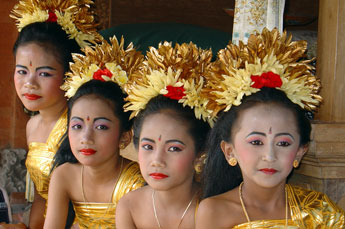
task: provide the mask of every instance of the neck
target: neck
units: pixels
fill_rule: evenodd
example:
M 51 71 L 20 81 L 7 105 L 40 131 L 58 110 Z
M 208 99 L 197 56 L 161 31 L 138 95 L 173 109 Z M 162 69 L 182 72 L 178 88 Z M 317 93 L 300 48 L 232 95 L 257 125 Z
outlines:
M 67 105 L 65 104 L 67 103 L 66 100 L 60 100 L 62 101 L 58 103 L 53 106 L 40 110 L 39 111 L 40 114 L 43 122 L 46 123 L 50 123 L 55 121 L 59 119 L 59 118 L 65 110 Z
M 117 154 L 115 154 L 112 158 L 101 165 L 95 166 L 90 166 L 84 165 L 85 180 L 86 179 L 91 181 L 95 184 L 101 184 L 109 181 L 114 179 L 114 177 L 116 178 L 121 171 L 120 172 L 121 165 L 122 163 L 122 170 L 124 166 L 124 162 L 122 162 L 123 158 Z
M 185 185 L 177 187 L 167 190 L 155 190 L 155 197 L 156 201 L 160 203 L 163 207 L 166 207 L 171 209 L 175 207 L 177 208 L 184 207 L 185 207 L 186 203 L 190 202 L 192 198 L 196 199 L 195 195 L 198 189 L 198 185 L 193 182 L 191 182 L 187 185 Z
M 253 183 L 249 182 L 244 182 L 242 188 L 242 197 L 247 206 L 252 206 L 258 208 L 265 208 L 267 209 L 274 208 L 278 205 L 279 206 L 285 206 L 285 181 L 281 183 L 274 187 L 270 188 L 261 187 Z

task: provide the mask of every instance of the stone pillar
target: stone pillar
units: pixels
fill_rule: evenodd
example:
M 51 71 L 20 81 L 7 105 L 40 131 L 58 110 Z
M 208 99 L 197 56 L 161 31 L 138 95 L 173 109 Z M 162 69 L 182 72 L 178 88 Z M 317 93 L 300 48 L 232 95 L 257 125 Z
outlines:
M 345 1 L 341 0 L 320 0 L 319 5 L 318 40 L 317 65 L 317 75 L 320 77 L 322 85 L 321 94 L 324 99 L 324 101 L 316 115 L 316 120 L 313 125 L 312 140 L 309 151 L 302 161 L 300 168 L 296 170 L 292 178 L 292 182 L 301 184 L 310 188 L 326 193 L 345 210 L 345 38 Z

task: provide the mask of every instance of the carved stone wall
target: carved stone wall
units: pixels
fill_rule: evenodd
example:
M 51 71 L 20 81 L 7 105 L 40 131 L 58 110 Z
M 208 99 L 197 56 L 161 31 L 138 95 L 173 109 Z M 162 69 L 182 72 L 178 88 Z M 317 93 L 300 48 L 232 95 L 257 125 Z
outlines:
M 319 124 L 313 124 L 313 130 L 311 136 L 311 142 L 309 152 L 305 155 L 299 168 L 295 170 L 294 174 L 289 182 L 291 182 L 307 188 L 316 190 L 325 193 L 341 207 L 345 210 L 345 124 Z
M 13 192 L 25 192 L 25 185 L 26 169 L 25 164 L 26 154 L 26 150 L 22 149 L 2 149 L 0 152 L 0 186 L 4 187 L 9 194 Z

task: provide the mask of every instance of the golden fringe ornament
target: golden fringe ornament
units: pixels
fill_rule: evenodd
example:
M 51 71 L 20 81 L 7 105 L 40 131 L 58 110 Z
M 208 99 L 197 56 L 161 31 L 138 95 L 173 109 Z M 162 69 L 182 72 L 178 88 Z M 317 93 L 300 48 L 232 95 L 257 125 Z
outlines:
M 307 110 L 315 110 L 322 100 L 321 96 L 318 93 L 321 87 L 320 80 L 316 78 L 312 72 L 315 68 L 309 64 L 312 60 L 301 60 L 304 56 L 307 46 L 306 41 L 297 41 L 291 42 L 291 36 L 287 37 L 286 31 L 281 36 L 276 28 L 270 31 L 265 28 L 262 33 L 250 36 L 246 46 L 241 41 L 238 46 L 230 42 L 225 49 L 219 50 L 217 59 L 213 64 L 210 71 L 206 78 L 207 86 L 202 92 L 211 99 L 207 105 L 208 109 L 213 111 L 212 117 L 215 117 L 220 110 L 228 111 L 231 107 L 240 105 L 243 97 L 257 92 L 263 87 L 272 87 L 284 91 L 289 99 L 303 108 Z
M 194 111 L 197 118 L 208 122 L 212 125 L 213 121 L 210 117 L 211 111 L 207 110 L 206 106 L 208 102 L 207 98 L 201 95 L 202 88 L 205 86 L 204 76 L 211 65 L 212 54 L 211 50 L 205 50 L 198 48 L 195 44 L 191 43 L 176 44 L 174 48 L 170 42 L 159 43 L 158 49 L 151 47 L 147 54 L 144 63 L 144 68 L 129 82 L 129 86 L 125 88 L 128 94 L 127 100 L 128 102 L 125 106 L 125 110 L 132 111 L 131 118 L 137 116 L 140 111 L 144 109 L 149 100 L 159 95 L 163 95 L 171 99 L 178 100 L 182 105 L 191 107 Z
M 97 32 L 96 27 L 99 25 L 95 23 L 93 13 L 90 9 L 90 5 L 93 4 L 93 0 L 23 0 L 14 6 L 10 16 L 16 20 L 16 24 L 19 32 L 26 26 L 35 22 L 55 22 L 59 24 L 65 32 L 69 35 L 69 39 L 75 39 L 76 41 L 82 48 L 93 43 L 99 42 L 102 38 Z
M 93 47 L 86 47 L 82 50 L 86 55 L 76 54 L 72 54 L 74 63 L 70 63 L 70 72 L 66 73 L 67 78 L 61 88 L 66 91 L 65 96 L 71 98 L 76 92 L 81 85 L 93 79 L 104 81 L 112 81 L 116 83 L 124 90 L 125 85 L 135 72 L 139 70 L 143 65 L 144 57 L 140 52 L 135 50 L 131 42 L 125 50 L 124 47 L 124 40 L 122 36 L 120 44 L 115 36 L 110 39 L 110 44 L 105 40 L 100 44 Z

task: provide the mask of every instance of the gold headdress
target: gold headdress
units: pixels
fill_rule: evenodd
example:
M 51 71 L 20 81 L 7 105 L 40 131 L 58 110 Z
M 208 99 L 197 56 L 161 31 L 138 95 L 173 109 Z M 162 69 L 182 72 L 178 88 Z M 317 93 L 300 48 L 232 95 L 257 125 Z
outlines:
M 174 48 L 170 42 L 165 42 L 159 45 L 158 49 L 151 47 L 146 56 L 145 67 L 128 85 L 126 89 L 129 96 L 127 98 L 128 103 L 125 106 L 125 110 L 132 111 L 131 118 L 135 117 L 139 112 L 145 108 L 149 100 L 159 95 L 163 95 L 169 98 L 176 100 L 184 106 L 187 105 L 193 109 L 197 118 L 209 121 L 210 113 L 206 108 L 207 98 L 201 96 L 201 89 L 205 86 L 204 75 L 207 74 L 207 70 L 211 64 L 212 54 L 211 50 L 202 50 L 192 43 L 176 44 Z
M 10 16 L 16 20 L 16 24 L 19 32 L 27 25 L 36 22 L 57 22 L 68 35 L 70 39 L 75 39 L 76 41 L 82 48 L 92 43 L 99 41 L 101 37 L 96 31 L 97 24 L 95 23 L 94 18 L 90 9 L 90 5 L 94 2 L 90 0 L 23 0 L 14 6 Z
M 144 57 L 140 52 L 135 50 L 132 43 L 124 50 L 124 41 L 123 37 L 119 43 L 115 36 L 110 39 L 110 44 L 104 39 L 101 44 L 99 44 L 93 47 L 85 47 L 83 50 L 86 55 L 77 54 L 73 54 L 73 61 L 75 62 L 70 64 L 70 72 L 66 73 L 67 78 L 61 88 L 66 91 L 65 95 L 69 98 L 73 96 L 79 87 L 83 84 L 93 79 L 104 81 L 108 81 L 110 80 L 115 82 L 123 89 L 124 86 L 134 73 L 139 70 L 143 63 Z
M 277 29 L 271 31 L 264 29 L 261 34 L 251 35 L 246 46 L 241 41 L 238 46 L 231 43 L 228 44 L 226 48 L 219 51 L 217 60 L 214 64 L 207 80 L 208 86 L 203 92 L 210 98 L 207 108 L 213 111 L 213 117 L 221 110 L 228 111 L 232 105 L 239 106 L 244 95 L 249 95 L 259 91 L 263 87 L 272 87 L 284 91 L 289 99 L 303 108 L 309 110 L 314 110 L 318 104 L 323 100 L 318 93 L 321 85 L 319 80 L 313 74 L 314 67 L 310 65 L 311 60 L 301 60 L 307 47 L 306 41 L 299 41 L 291 42 L 291 36 L 287 37 L 286 32 L 284 32 L 281 37 Z

